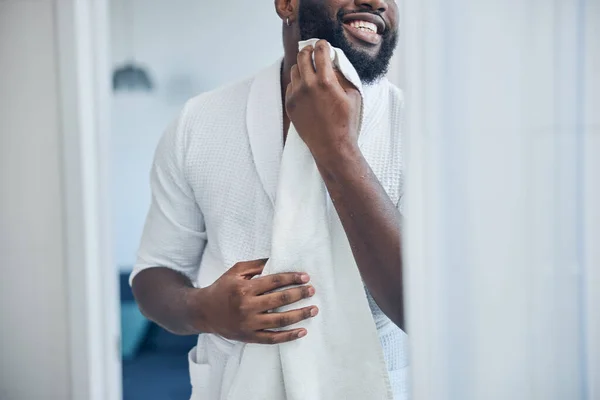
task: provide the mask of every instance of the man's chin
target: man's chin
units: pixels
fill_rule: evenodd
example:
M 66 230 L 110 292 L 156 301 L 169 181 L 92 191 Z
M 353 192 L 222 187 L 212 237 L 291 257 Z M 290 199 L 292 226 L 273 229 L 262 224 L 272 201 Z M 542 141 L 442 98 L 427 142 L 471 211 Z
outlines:
M 376 45 L 364 42 L 354 37 L 346 32 L 344 32 L 345 44 L 344 46 L 341 46 L 342 50 L 346 47 L 350 48 L 353 52 L 356 52 L 368 57 L 374 59 L 376 58 L 381 48 L 381 43 Z

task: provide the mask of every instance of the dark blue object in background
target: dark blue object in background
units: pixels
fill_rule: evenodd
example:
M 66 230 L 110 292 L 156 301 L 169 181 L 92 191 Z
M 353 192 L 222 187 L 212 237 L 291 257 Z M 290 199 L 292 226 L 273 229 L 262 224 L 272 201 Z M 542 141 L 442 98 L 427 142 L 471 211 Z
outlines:
M 171 334 L 157 325 L 148 321 L 147 327 L 142 333 L 143 337 L 139 339 L 135 349 L 129 352 L 129 357 L 123 360 L 123 400 L 189 400 L 191 393 L 187 356 L 189 350 L 196 344 L 197 336 L 179 336 Z M 128 283 L 128 274 L 122 273 L 120 277 L 121 308 L 131 308 L 134 298 Z M 128 324 L 132 326 L 139 326 L 139 324 Z M 121 312 L 125 316 L 131 314 Z M 125 331 L 121 334 L 125 337 Z

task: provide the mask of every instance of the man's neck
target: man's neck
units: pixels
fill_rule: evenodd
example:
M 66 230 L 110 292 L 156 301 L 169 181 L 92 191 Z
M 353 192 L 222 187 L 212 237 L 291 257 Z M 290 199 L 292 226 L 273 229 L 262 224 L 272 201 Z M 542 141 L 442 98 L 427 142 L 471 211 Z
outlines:
M 283 60 L 282 63 L 280 75 L 281 89 L 281 96 L 283 115 L 283 142 L 285 143 L 290 124 L 290 120 L 286 113 L 285 102 L 285 95 L 287 87 L 291 81 L 291 68 L 296 62 L 296 56 L 290 57 L 286 55 Z M 293 59 L 293 63 L 289 61 Z

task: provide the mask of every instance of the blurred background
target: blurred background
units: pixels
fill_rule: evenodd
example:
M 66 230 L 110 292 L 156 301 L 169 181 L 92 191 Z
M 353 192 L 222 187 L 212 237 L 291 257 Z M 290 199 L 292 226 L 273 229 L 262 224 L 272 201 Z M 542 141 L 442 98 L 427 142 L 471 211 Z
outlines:
M 414 399 L 487 399 L 600 400 L 600 297 L 600 102 L 600 0 L 453 1 L 401 0 L 401 41 L 388 77 L 405 91 L 406 221 L 404 240 L 408 322 L 413 364 Z M 188 400 L 190 389 L 186 354 L 197 339 L 172 335 L 142 317 L 127 284 L 150 200 L 149 173 L 155 147 L 165 128 L 189 98 L 251 75 L 282 56 L 281 25 L 271 1 L 129 0 L 0 0 L 0 400 L 89 400 Z

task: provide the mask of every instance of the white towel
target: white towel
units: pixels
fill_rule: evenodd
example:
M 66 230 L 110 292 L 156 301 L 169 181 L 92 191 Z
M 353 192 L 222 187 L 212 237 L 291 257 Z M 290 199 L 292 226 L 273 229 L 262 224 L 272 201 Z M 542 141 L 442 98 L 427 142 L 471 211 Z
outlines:
M 345 233 L 335 209 L 328 205 L 329 198 L 324 184 L 311 153 L 292 125 L 289 130 L 282 160 L 276 199 L 271 256 L 263 274 L 296 271 L 308 272 L 317 291 L 315 296 L 278 311 L 284 311 L 315 304 L 321 311 L 316 318 L 297 324 L 308 329 L 308 335 L 300 340 L 276 346 L 248 344 L 239 349 L 240 362 L 229 392 L 222 397 L 228 400 L 393 400 L 386 366 L 377 331 L 366 297 L 362 281 Z M 356 72 L 341 50 L 333 48 L 332 56 L 335 67 L 362 92 L 362 85 Z M 299 43 L 299 48 L 316 43 L 314 39 Z

